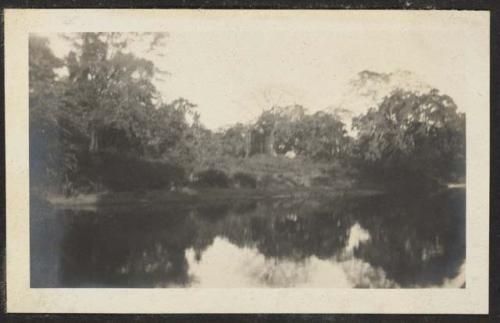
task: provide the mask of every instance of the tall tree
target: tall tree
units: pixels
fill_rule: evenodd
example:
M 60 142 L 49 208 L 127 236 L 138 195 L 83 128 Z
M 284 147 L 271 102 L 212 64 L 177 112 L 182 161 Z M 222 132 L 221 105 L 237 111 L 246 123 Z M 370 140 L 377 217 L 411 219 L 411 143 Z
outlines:
M 158 108 L 152 112 L 152 117 L 149 122 L 150 132 L 150 138 L 148 145 L 154 152 L 155 157 L 171 157 L 175 154 L 179 154 L 182 150 L 187 151 L 187 146 L 196 138 L 195 134 L 190 127 L 196 127 L 199 122 L 199 117 L 195 110 L 196 105 L 183 98 L 179 98 L 167 104 L 165 103 L 160 104 Z
M 293 124 L 300 121 L 305 115 L 305 109 L 299 105 L 292 105 L 283 107 L 277 106 L 273 106 L 271 109 L 263 111 L 253 128 L 255 133 L 254 138 L 254 146 L 257 142 L 257 151 L 270 155 L 276 155 L 278 150 L 282 151 L 285 147 L 281 147 L 287 139 L 292 131 L 291 128 Z M 277 143 L 277 138 L 279 138 L 279 143 Z
M 130 52 L 129 45 L 136 39 L 143 39 L 142 35 L 118 33 L 79 33 L 70 38 L 75 49 L 66 57 L 66 64 L 69 74 L 68 78 L 67 103 L 73 109 L 80 119 L 80 123 L 89 137 L 89 151 L 96 152 L 100 149 L 100 136 L 103 130 L 110 127 L 121 130 L 127 136 L 142 142 L 146 141 L 148 136 L 146 124 L 149 120 L 150 114 L 158 97 L 153 81 L 156 70 L 152 61 L 143 58 L 139 58 Z M 150 47 L 158 46 L 160 38 L 166 35 L 156 33 L 151 41 Z
M 299 127 L 299 135 L 295 141 L 295 149 L 298 153 L 317 160 L 330 160 L 342 157 L 347 147 L 347 138 L 344 124 L 333 114 L 322 112 L 318 112 L 307 117 Z
M 249 127 L 241 123 L 238 123 L 222 131 L 220 138 L 222 154 L 223 154 L 235 157 L 245 157 L 247 153 L 248 138 L 247 138 L 249 131 Z
M 32 181 L 37 182 L 41 180 L 46 180 L 63 182 L 76 167 L 75 145 L 78 141 L 78 133 L 73 122 L 64 109 L 61 99 L 64 88 L 57 71 L 63 66 L 63 62 L 54 55 L 50 48 L 48 39 L 32 35 L 29 39 L 29 71 L 30 149 L 30 173 Z
M 301 105 L 294 105 L 283 107 L 275 107 L 266 111 L 262 114 L 254 127 L 261 134 L 262 140 L 263 152 L 269 153 L 270 151 L 279 154 L 285 154 L 290 151 L 302 156 L 314 159 L 330 160 L 336 157 L 340 157 L 345 150 L 346 140 L 346 132 L 343 122 L 336 116 L 332 114 L 324 112 L 318 112 L 312 115 L 306 114 L 306 110 Z
M 421 94 L 397 89 L 376 108 L 372 108 L 365 114 L 353 120 L 353 125 L 358 132 L 358 151 L 360 159 L 366 164 L 385 169 L 401 168 L 414 172 L 424 173 L 430 176 L 448 179 L 455 177 L 463 177 L 465 169 L 465 117 L 463 113 L 457 112 L 457 106 L 449 96 L 440 94 L 437 90 L 433 89 L 427 93 Z

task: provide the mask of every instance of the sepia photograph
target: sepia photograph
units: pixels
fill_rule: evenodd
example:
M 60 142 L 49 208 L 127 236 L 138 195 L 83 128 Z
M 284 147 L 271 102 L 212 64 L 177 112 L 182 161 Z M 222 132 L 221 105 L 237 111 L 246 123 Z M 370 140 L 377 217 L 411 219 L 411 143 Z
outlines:
M 180 291 L 213 289 L 292 290 L 458 290 L 465 294 L 478 277 L 470 263 L 477 246 L 469 233 L 470 167 L 488 169 L 481 161 L 469 159 L 471 149 L 487 148 L 488 98 L 488 16 L 464 12 L 429 15 L 414 13 L 274 12 L 169 11 L 142 15 L 149 25 L 140 29 L 138 20 L 116 12 L 94 10 L 90 14 L 109 18 L 110 28 L 80 24 L 55 13 L 44 15 L 70 28 L 30 28 L 26 30 L 27 115 L 27 236 L 29 240 L 28 276 L 29 290 L 88 290 L 147 289 Z M 485 139 L 485 145 L 471 142 L 470 131 Z

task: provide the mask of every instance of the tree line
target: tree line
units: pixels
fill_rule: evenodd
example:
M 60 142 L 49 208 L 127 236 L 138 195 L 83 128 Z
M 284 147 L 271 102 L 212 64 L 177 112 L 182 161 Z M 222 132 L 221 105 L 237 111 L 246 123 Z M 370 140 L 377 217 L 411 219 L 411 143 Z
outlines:
M 62 59 L 55 56 L 47 39 L 32 35 L 29 40 L 30 167 L 33 184 L 44 186 L 48 183 L 77 186 L 83 178 L 93 186 L 100 182 L 97 169 L 102 167 L 104 161 L 122 164 L 122 173 L 129 166 L 139 172 L 153 162 L 171 166 L 160 175 L 170 178 L 157 186 L 170 185 L 173 180 L 172 172 L 188 174 L 200 163 L 215 156 L 226 156 L 230 158 L 251 158 L 255 155 L 284 156 L 311 161 L 331 162 L 340 161 L 358 167 L 365 174 L 421 174 L 443 180 L 455 180 L 465 177 L 465 114 L 459 113 L 453 99 L 434 90 L 420 93 L 399 89 L 384 98 L 381 103 L 351 121 L 355 136 L 349 134 L 341 117 L 334 113 L 322 111 L 310 114 L 302 105 L 274 106 L 262 112 L 254 122 L 245 124 L 241 123 L 216 131 L 209 130 L 201 122 L 195 104 L 183 97 L 166 103 L 155 86 L 155 80 L 167 72 L 158 69 L 151 60 L 135 55 L 130 49 L 139 38 L 142 42 L 148 55 L 161 55 L 167 35 L 163 33 L 124 34 L 120 33 L 75 33 L 65 37 L 73 49 Z M 124 176 L 112 171 L 121 168 L 117 165 L 108 170 L 115 177 Z

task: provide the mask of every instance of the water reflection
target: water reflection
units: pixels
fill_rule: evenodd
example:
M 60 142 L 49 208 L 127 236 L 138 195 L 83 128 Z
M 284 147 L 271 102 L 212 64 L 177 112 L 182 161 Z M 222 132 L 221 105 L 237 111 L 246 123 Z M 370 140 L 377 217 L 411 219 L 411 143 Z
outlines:
M 465 195 L 463 190 L 452 190 L 432 196 L 409 197 L 382 195 L 367 197 L 339 197 L 328 199 L 281 199 L 222 201 L 208 205 L 139 205 L 123 207 L 99 207 L 95 210 L 56 210 L 47 205 L 33 201 L 31 214 L 31 287 L 305 287 L 370 288 L 421 287 L 462 287 L 465 282 Z
M 397 287 L 396 283 L 386 279 L 383 271 L 372 268 L 369 264 L 354 258 L 343 260 L 323 260 L 313 255 L 301 261 L 295 261 L 287 259 L 281 260 L 274 258 L 267 258 L 255 248 L 240 248 L 223 238 L 217 237 L 212 245 L 207 248 L 201 261 L 195 260 L 193 250 L 188 250 L 186 255 L 189 263 L 189 273 L 192 278 L 191 286 L 196 287 L 272 287 L 328 287 L 347 288 L 355 286 L 376 287 Z

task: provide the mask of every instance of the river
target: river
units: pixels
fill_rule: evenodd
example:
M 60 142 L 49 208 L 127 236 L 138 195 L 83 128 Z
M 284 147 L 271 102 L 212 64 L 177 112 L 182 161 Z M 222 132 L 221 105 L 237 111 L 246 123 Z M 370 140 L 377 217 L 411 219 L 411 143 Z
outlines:
M 32 202 L 30 226 L 31 244 L 31 287 L 104 287 L 108 288 L 201 287 L 280 287 L 357 288 L 413 288 L 442 287 L 457 288 L 465 286 L 465 189 L 453 188 L 440 193 L 415 196 L 384 194 L 369 196 L 346 195 L 329 198 L 274 198 L 252 200 L 238 199 L 186 204 L 170 202 L 157 205 L 131 204 L 124 206 L 98 206 L 90 208 L 55 208 L 46 203 Z

